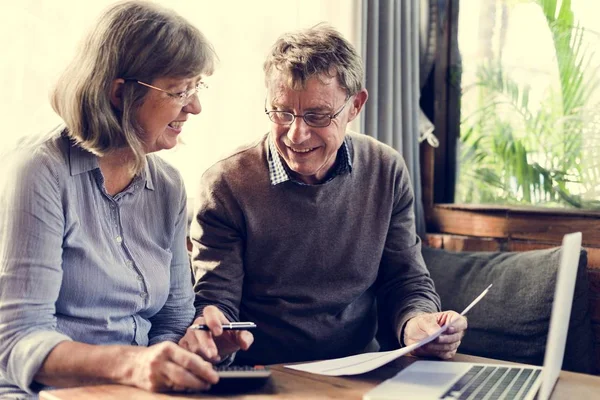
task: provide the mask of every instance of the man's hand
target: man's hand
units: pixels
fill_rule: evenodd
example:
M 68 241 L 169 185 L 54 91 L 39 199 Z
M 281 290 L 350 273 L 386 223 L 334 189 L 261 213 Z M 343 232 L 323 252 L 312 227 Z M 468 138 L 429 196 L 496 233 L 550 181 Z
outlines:
M 203 311 L 203 317 L 198 317 L 193 324 L 206 324 L 210 330 L 206 331 L 189 329 L 179 343 L 181 347 L 199 355 L 208 361 L 215 363 L 219 362 L 223 358 L 239 350 L 246 350 L 250 347 L 254 340 L 253 336 L 249 331 L 243 330 L 231 330 L 225 331 L 221 328 L 222 324 L 230 322 L 218 308 L 214 306 L 206 306 Z
M 450 359 L 455 355 L 463 337 L 468 325 L 466 318 L 454 311 L 445 311 L 436 313 L 426 313 L 415 316 L 409 320 L 404 329 L 404 344 L 408 346 L 419 341 L 436 332 L 439 328 L 447 323 L 451 323 L 447 330 L 434 340 L 413 351 L 413 355 L 418 356 L 435 356 L 444 359 Z

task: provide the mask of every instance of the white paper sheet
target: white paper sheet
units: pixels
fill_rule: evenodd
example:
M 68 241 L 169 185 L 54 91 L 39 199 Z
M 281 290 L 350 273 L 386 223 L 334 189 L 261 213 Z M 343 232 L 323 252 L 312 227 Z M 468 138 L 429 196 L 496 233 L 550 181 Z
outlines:
M 417 343 L 396 350 L 385 352 L 377 352 L 365 353 L 341 358 L 322 361 L 290 365 L 284 366 L 288 368 L 318 374 L 331 376 L 354 375 L 368 372 L 411 352 L 416 349 L 434 340 L 444 332 L 450 326 L 447 323 L 431 335 Z M 487 294 L 492 285 L 490 285 L 460 313 L 463 316 Z

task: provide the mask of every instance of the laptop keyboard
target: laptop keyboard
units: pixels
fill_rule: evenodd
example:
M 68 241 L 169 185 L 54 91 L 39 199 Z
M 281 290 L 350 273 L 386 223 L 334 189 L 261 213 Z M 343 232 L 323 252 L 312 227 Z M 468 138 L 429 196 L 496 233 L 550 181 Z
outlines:
M 491 366 L 472 366 L 440 399 L 479 400 L 483 399 L 488 400 L 516 400 L 525 398 L 526 394 L 534 383 L 541 371 L 538 369 L 511 367 Z

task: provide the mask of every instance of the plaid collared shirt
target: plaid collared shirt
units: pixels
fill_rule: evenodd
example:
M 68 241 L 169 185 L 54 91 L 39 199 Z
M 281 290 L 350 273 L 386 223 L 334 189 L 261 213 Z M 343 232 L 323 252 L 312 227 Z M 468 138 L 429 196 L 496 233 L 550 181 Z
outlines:
M 271 135 L 270 133 L 267 140 L 268 144 L 267 148 L 270 180 L 273 186 L 287 181 L 289 180 L 298 184 L 305 185 L 306 184 L 290 176 L 287 169 L 278 153 Z M 334 173 L 325 181 L 328 182 L 338 176 L 352 171 L 352 163 L 349 150 L 348 139 L 346 136 L 337 153 L 335 169 Z

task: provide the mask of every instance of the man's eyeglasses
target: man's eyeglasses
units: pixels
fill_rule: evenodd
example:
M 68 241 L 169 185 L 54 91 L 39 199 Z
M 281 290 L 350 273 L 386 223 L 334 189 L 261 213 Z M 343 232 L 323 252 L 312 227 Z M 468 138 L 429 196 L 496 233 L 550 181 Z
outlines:
M 290 125 L 295 121 L 296 117 L 302 117 L 307 125 L 313 127 L 326 127 L 330 125 L 333 119 L 335 119 L 343 110 L 348 103 L 350 97 L 348 97 L 340 109 L 333 114 L 326 114 L 310 112 L 302 115 L 298 115 L 285 111 L 268 111 L 265 103 L 265 112 L 271 121 L 279 125 Z
M 180 92 L 174 93 L 154 86 L 138 80 L 134 79 L 124 79 L 127 81 L 131 81 L 155 90 L 157 90 L 167 94 L 168 96 L 173 98 L 179 102 L 183 106 L 188 105 L 192 100 L 194 95 L 196 95 L 200 90 L 208 88 L 207 84 L 203 82 L 199 82 L 194 88 Z

